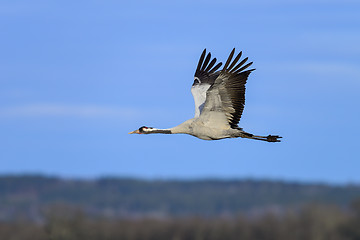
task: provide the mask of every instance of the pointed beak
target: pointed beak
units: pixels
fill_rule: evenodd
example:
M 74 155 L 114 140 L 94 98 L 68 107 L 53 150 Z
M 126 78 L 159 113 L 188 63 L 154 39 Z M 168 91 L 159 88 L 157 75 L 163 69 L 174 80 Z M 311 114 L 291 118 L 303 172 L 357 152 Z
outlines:
M 139 134 L 140 133 L 138 129 L 137 130 L 127 133 L 129 134 Z

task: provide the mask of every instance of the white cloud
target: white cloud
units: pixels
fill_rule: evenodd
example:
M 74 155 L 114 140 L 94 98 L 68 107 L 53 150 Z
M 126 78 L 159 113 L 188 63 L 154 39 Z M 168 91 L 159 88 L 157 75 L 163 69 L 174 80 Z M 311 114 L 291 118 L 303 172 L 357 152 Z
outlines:
M 56 116 L 69 117 L 86 117 L 84 118 L 93 117 L 118 117 L 130 119 L 138 115 L 138 111 L 130 108 L 124 108 L 108 106 L 92 105 L 75 105 L 57 104 L 42 103 L 38 104 L 30 104 L 7 107 L 0 108 L 0 116 L 5 117 L 52 117 Z

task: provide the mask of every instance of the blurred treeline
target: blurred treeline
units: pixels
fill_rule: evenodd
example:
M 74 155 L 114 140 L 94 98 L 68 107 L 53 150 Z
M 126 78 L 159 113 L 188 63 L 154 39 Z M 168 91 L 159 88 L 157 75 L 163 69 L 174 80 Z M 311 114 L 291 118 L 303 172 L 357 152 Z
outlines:
M 41 224 L 27 221 L 5 222 L 0 222 L 0 239 L 13 240 L 46 240 L 50 239 L 59 240 L 103 240 L 216 240 L 305 240 L 360 240 L 360 200 L 353 202 L 349 208 L 345 210 L 333 205 L 308 205 L 294 211 L 290 210 L 283 214 L 266 213 L 256 217 L 252 217 L 240 215 L 228 218 L 220 217 L 215 218 L 193 217 L 185 217 L 158 219 L 152 218 L 124 219 L 95 218 L 86 216 L 80 211 L 75 210 L 71 211 L 67 208 L 58 207 L 47 213 L 46 221 Z
M 0 176 L 0 220 L 8 220 L 25 219 L 41 222 L 46 211 L 56 205 L 61 204 L 81 209 L 87 215 L 113 218 L 156 217 L 183 217 L 196 215 L 204 217 L 233 216 L 240 214 L 255 216 L 270 210 L 274 212 L 282 213 L 288 209 L 296 209 L 308 204 L 331 204 L 346 208 L 353 199 L 360 198 L 360 186 L 356 185 L 337 186 L 322 184 L 309 184 L 277 181 L 243 180 L 194 180 L 190 181 L 170 180 L 147 180 L 116 178 L 104 178 L 93 180 L 85 180 L 63 179 L 53 177 L 33 176 Z
M 172 181 L 107 178 L 92 180 L 75 180 L 38 176 L 1 176 L 0 181 L 0 240 L 52 239 L 57 240 L 93 239 L 146 240 L 183 240 L 242 239 L 271 240 L 298 240 L 360 240 L 360 186 L 356 185 L 336 186 L 324 184 L 310 184 L 276 181 L 234 180 L 216 180 Z

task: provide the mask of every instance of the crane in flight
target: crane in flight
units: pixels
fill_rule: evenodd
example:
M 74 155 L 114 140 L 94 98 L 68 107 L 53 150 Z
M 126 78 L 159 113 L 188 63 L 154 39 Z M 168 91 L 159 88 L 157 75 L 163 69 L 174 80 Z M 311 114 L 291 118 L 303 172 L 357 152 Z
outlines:
M 143 126 L 136 130 L 128 133 L 131 134 L 150 134 L 154 133 L 171 134 L 188 134 L 204 140 L 217 140 L 227 138 L 246 138 L 271 142 L 280 142 L 281 137 L 277 135 L 259 136 L 246 132 L 238 126 L 244 108 L 245 100 L 245 85 L 249 75 L 254 69 L 245 70 L 253 63 L 246 63 L 248 59 L 247 57 L 240 61 L 242 51 L 232 61 L 235 51 L 235 47 L 231 52 L 222 70 L 219 69 L 223 63 L 216 64 L 216 58 L 211 59 L 211 53 L 206 54 L 206 49 L 202 52 L 195 72 L 194 81 L 191 90 L 195 104 L 195 116 L 181 124 L 172 128 L 164 129 Z

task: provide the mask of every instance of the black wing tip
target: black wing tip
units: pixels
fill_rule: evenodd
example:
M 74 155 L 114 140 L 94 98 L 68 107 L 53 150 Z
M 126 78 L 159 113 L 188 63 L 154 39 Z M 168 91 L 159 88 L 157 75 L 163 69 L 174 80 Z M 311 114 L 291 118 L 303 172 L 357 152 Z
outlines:
M 199 59 L 197 67 L 195 72 L 195 76 L 199 74 L 201 67 L 203 64 L 204 59 L 206 54 L 206 48 L 205 48 L 202 53 Z
M 206 57 L 200 70 L 201 71 L 205 71 L 205 70 L 207 67 L 210 61 L 211 57 L 211 53 L 209 52 L 206 56 Z
M 226 62 L 223 68 L 223 70 L 225 73 L 228 69 L 228 67 L 230 63 L 235 52 L 235 48 L 233 48 L 233 49 L 230 53 Z
M 245 64 L 248 60 L 248 57 L 246 57 L 237 64 L 237 63 L 240 59 L 242 55 L 242 51 L 239 52 L 233 60 L 232 59 L 234 55 L 235 51 L 235 48 L 233 48 L 222 70 L 222 72 L 229 73 L 238 74 L 242 72 L 242 71 L 246 69 L 254 63 L 252 62 Z M 256 69 L 251 69 L 251 71 L 255 70 Z
M 217 59 L 215 58 L 211 59 L 211 56 L 212 58 L 211 52 L 206 53 L 206 48 L 202 51 L 195 73 L 195 77 L 199 77 L 202 75 L 212 74 L 213 73 L 220 68 L 222 64 L 221 62 L 216 64 Z
M 217 71 L 215 70 L 217 70 L 222 66 L 222 62 L 219 62 L 217 65 L 210 70 L 209 71 L 208 73 L 211 74 L 215 72 Z
M 242 67 L 235 71 L 232 71 L 236 74 L 239 74 L 243 72 L 250 72 L 248 73 L 252 72 L 248 70 L 244 71 L 246 69 L 252 65 L 253 63 L 254 62 L 249 62 L 251 63 L 248 63 Z M 254 69 L 249 69 L 252 70 L 256 70 Z
M 233 58 L 236 50 L 235 46 L 231 51 L 226 62 L 223 67 L 220 71 L 226 73 L 239 74 L 243 72 L 251 72 L 255 70 L 256 69 L 252 69 L 244 71 L 246 69 L 254 63 L 252 62 L 245 64 L 247 62 L 248 58 L 249 57 L 245 57 L 239 64 L 238 62 L 240 59 L 242 55 L 242 51 L 239 52 L 233 60 Z M 205 47 L 200 57 L 195 73 L 195 77 L 199 77 L 201 76 L 215 73 L 222 65 L 222 61 L 216 64 L 217 59 L 215 58 L 211 59 L 211 52 L 207 53 L 207 49 Z

